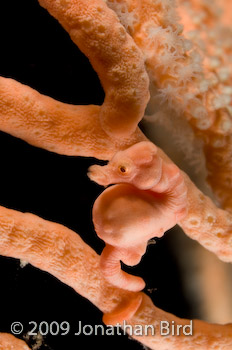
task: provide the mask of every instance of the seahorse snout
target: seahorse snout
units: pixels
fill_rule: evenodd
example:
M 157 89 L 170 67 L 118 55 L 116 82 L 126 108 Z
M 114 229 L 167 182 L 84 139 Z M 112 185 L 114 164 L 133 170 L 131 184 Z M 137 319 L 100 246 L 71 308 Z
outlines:
M 87 174 L 90 179 L 95 182 L 99 184 L 99 185 L 106 186 L 109 184 L 109 180 L 107 174 L 107 173 L 105 170 L 105 166 L 94 165 L 89 167 L 88 172 Z

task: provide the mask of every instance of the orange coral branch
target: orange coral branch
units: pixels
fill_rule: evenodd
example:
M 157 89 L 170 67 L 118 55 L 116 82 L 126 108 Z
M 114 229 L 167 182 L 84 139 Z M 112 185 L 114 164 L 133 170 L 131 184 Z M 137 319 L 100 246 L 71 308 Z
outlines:
M 93 67 L 97 72 L 103 86 L 106 96 L 100 112 L 100 118 L 103 129 L 108 133 L 118 137 L 127 136 L 135 131 L 138 123 L 142 118 L 149 98 L 148 86 L 149 82 L 142 55 L 132 39 L 126 32 L 114 12 L 110 10 L 102 0 L 39 0 L 40 4 L 48 10 L 50 14 L 56 18 L 68 32 L 72 40 L 89 59 Z
M 187 203 L 188 213 L 186 217 L 178 223 L 189 237 L 197 241 L 207 249 L 213 252 L 222 260 L 228 262 L 232 262 L 232 217 L 230 213 L 217 207 L 209 197 L 204 195 L 194 184 L 184 172 L 185 183 L 187 187 Z M 165 160 L 167 157 L 163 151 L 159 149 L 161 155 Z
M 76 106 L 59 102 L 47 96 L 40 94 L 33 89 L 14 80 L 0 77 L 0 130 L 22 139 L 34 146 L 40 147 L 56 153 L 75 156 L 89 156 L 101 159 L 107 159 L 112 156 L 118 149 L 123 149 L 135 143 L 145 139 L 145 138 L 138 128 L 130 137 L 121 139 L 112 138 L 102 129 L 99 118 L 100 107 L 92 105 L 88 106 Z

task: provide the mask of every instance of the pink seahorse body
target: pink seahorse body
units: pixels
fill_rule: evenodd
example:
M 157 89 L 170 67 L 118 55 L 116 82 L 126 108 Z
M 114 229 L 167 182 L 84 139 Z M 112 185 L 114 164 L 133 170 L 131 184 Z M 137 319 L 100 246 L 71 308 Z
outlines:
M 101 268 L 106 279 L 115 286 L 133 291 L 140 291 L 146 286 L 142 278 L 128 274 L 121 270 L 120 261 L 131 266 L 138 264 L 146 250 L 148 240 L 154 237 L 160 237 L 186 215 L 187 191 L 182 174 L 176 165 L 163 161 L 157 153 L 157 147 L 150 142 L 144 141 L 136 144 L 123 151 L 118 151 L 106 166 L 95 165 L 90 167 L 88 175 L 93 180 L 99 184 L 105 186 L 117 183 L 105 190 L 96 200 L 93 209 L 93 222 L 98 236 L 105 241 L 106 245 L 101 256 Z

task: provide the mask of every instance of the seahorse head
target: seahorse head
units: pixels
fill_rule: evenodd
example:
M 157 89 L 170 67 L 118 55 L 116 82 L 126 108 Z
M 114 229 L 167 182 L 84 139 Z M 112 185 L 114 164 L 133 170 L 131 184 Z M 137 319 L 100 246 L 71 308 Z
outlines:
M 106 186 L 110 184 L 123 183 L 129 183 L 141 189 L 148 189 L 158 180 L 159 181 L 161 174 L 161 167 L 162 161 L 157 155 L 157 149 L 155 145 L 150 142 L 145 141 L 136 144 L 122 151 L 118 151 L 109 162 L 106 166 L 102 166 L 94 165 L 89 168 L 88 176 L 94 181 L 101 185 Z

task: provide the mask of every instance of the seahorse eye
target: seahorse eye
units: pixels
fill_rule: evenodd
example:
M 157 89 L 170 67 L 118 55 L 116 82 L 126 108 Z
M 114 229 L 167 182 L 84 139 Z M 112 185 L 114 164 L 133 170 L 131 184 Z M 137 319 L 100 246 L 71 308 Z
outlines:
M 120 165 L 119 167 L 119 171 L 122 173 L 126 173 L 127 172 L 127 168 L 123 165 Z

